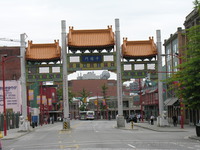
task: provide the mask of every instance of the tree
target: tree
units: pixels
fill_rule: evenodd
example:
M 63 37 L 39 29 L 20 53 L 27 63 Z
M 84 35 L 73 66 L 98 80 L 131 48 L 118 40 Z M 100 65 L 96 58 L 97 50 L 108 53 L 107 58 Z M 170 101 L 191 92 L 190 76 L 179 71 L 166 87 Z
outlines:
M 195 0 L 193 3 L 195 7 L 194 8 L 199 10 L 200 6 L 200 0 Z
M 59 88 L 57 91 L 58 101 L 62 101 L 63 99 L 63 88 Z M 74 96 L 75 98 L 75 95 L 69 88 L 68 93 L 68 97 L 69 103 L 72 103 L 73 99 Z
M 87 103 L 86 98 L 91 94 L 88 92 L 83 88 L 81 92 L 79 92 L 81 98 L 80 101 L 82 102 L 80 108 L 81 111 L 85 111 L 86 109 Z
M 103 104 L 102 106 L 102 110 L 106 109 L 107 110 L 106 113 L 106 119 L 108 119 L 108 108 L 106 99 L 107 97 L 107 90 L 108 88 L 105 84 L 105 82 L 103 86 L 102 84 L 101 90 L 102 88 L 103 100 L 104 98 L 103 102 L 104 100 L 105 105 Z
M 101 88 L 102 90 L 103 98 L 106 99 L 107 91 L 108 88 L 105 84 L 104 82 L 104 84 Z
M 183 98 L 183 101 L 188 108 L 196 109 L 200 109 L 200 91 L 199 93 L 200 85 L 200 25 L 196 25 L 187 30 L 186 31 L 187 42 L 186 47 L 186 53 L 181 58 L 183 63 L 178 66 L 179 70 L 176 74 L 173 75 L 169 80 L 170 84 L 171 82 L 172 88 L 175 92 L 176 96 L 180 98 Z M 199 0 L 197 0 L 194 2 L 196 10 L 197 9 L 199 9 Z

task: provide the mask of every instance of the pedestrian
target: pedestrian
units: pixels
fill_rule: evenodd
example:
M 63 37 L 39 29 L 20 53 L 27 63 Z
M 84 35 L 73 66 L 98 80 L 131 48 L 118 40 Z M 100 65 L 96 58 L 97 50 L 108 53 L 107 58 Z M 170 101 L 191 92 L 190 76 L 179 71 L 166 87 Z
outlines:
M 173 118 L 173 124 L 175 128 L 177 125 L 177 119 L 176 115 L 173 115 L 172 120 Z
M 129 116 L 126 116 L 126 123 L 129 123 Z
M 150 118 L 151 124 L 152 126 L 154 123 L 154 116 L 152 114 Z
M 139 114 L 138 113 L 137 118 L 140 122 L 141 120 L 141 115 Z

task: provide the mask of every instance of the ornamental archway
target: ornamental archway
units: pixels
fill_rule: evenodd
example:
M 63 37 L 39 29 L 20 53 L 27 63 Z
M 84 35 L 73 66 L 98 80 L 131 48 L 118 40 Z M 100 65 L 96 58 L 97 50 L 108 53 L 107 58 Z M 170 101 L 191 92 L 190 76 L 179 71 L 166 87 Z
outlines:
M 116 36 L 112 30 L 112 26 L 108 26 L 107 29 L 83 30 L 76 30 L 72 27 L 69 28 L 69 32 L 67 35 L 67 52 L 65 56 L 67 57 L 67 74 L 83 70 L 106 70 L 117 73 L 117 63 Z M 53 81 L 55 84 L 60 85 L 63 83 L 63 61 L 61 61 L 60 47 L 57 41 L 53 44 L 35 44 L 29 43 L 27 50 L 26 56 L 27 64 L 26 70 L 27 74 L 27 81 L 29 84 L 41 82 L 46 81 Z M 122 47 L 122 56 L 121 69 L 122 75 L 121 77 L 124 82 L 133 78 L 142 78 L 146 77 L 148 72 L 152 71 L 157 69 L 156 50 L 155 45 L 152 38 L 143 42 L 135 41 L 127 41 L 127 39 L 124 39 Z M 151 74 L 151 79 L 156 79 L 157 77 L 154 71 L 154 74 Z M 46 72 L 40 72 L 41 68 L 49 70 Z M 149 67 L 153 64 L 153 68 Z M 138 51 L 140 52 L 138 56 Z M 143 52 L 140 51 L 143 50 Z

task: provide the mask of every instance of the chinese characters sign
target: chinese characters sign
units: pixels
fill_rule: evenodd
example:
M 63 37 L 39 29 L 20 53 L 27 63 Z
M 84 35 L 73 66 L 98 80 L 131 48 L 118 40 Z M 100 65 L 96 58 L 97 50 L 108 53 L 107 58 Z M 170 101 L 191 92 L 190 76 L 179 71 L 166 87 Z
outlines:
M 97 62 L 98 63 L 102 62 L 102 55 L 82 55 L 81 57 L 81 61 L 84 63 L 93 63 Z

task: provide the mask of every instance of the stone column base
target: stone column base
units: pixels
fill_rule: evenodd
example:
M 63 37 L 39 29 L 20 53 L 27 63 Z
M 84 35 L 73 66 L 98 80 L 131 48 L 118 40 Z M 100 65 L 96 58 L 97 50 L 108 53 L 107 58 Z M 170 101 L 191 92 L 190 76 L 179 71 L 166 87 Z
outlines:
M 124 116 L 117 116 L 116 120 L 117 118 L 117 127 L 125 127 L 125 121 Z
M 70 129 L 70 118 L 64 118 L 63 121 L 63 130 Z

